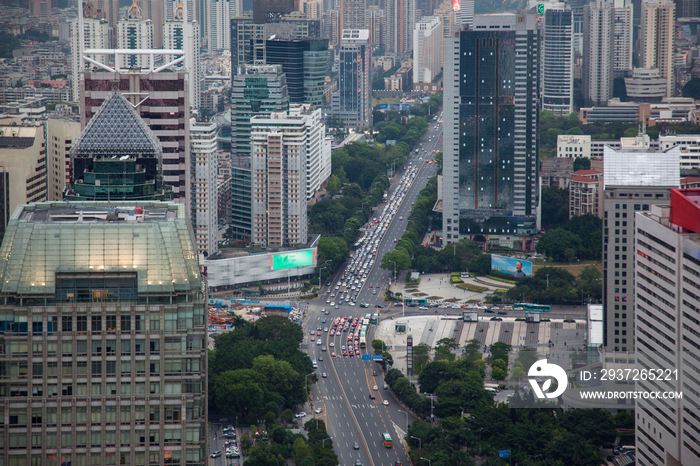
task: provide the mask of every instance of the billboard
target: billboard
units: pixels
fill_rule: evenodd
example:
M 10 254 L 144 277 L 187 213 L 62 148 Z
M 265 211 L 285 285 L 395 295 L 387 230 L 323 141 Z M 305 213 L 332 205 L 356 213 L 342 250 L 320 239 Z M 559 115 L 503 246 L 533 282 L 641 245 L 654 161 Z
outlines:
M 453 0 L 453 10 L 455 11 L 459 11 L 461 7 L 460 4 L 460 0 Z
M 271 255 L 271 269 L 274 270 L 313 265 L 315 264 L 314 250 L 304 250 L 298 251 Z
M 464 313 L 463 311 L 463 321 L 466 322 L 478 322 L 478 312 L 465 311 Z
M 532 275 L 532 263 L 529 261 L 503 256 L 491 254 L 491 269 L 514 277 L 515 278 L 522 278 Z

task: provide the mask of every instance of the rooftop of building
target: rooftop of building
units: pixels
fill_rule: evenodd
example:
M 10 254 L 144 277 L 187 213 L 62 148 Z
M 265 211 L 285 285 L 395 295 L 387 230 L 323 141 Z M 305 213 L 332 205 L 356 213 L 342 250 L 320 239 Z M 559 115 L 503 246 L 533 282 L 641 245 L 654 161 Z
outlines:
M 192 234 L 187 222 L 189 214 L 183 204 L 149 201 L 132 202 L 48 202 L 18 206 L 9 221 L 0 251 L 3 259 L 0 263 L 1 292 L 5 294 L 46 296 L 55 294 L 56 274 L 101 274 L 136 273 L 138 293 L 163 294 L 194 291 L 202 286 Z
M 602 173 L 596 170 L 590 169 L 586 170 L 578 170 L 574 172 L 573 171 L 573 175 L 579 176 L 594 175 L 602 175 Z
M 570 181 L 575 182 L 588 183 L 595 184 L 599 181 L 583 176 L 573 176 L 570 180 Z
M 29 126 L 2 125 L 4 126 L 0 126 L 0 148 L 9 150 L 12 149 L 19 150 L 26 149 L 33 146 L 39 129 L 41 127 Z

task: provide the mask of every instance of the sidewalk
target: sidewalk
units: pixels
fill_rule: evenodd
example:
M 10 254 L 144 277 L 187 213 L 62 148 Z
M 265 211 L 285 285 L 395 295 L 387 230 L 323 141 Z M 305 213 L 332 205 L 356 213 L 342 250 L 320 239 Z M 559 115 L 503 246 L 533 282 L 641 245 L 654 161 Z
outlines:
M 471 300 L 478 301 L 482 301 L 486 295 L 493 293 L 497 287 L 477 282 L 467 278 L 467 282 L 479 286 L 488 286 L 488 290 L 484 292 L 475 292 L 459 288 L 454 284 L 450 284 L 450 274 L 425 274 L 420 276 L 420 284 L 416 286 L 420 293 L 425 293 L 427 296 L 415 296 L 411 293 L 406 294 L 407 297 L 420 297 L 430 299 L 431 296 L 436 296 L 440 299 L 457 299 L 461 301 Z M 405 288 L 412 287 L 401 283 L 393 282 L 389 289 L 394 293 L 399 292 L 405 294 Z

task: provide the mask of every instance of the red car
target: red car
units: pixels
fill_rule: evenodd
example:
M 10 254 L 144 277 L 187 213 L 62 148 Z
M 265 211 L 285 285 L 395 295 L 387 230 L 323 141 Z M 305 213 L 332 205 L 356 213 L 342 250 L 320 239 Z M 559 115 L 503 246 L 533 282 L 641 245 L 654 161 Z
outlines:
M 331 357 L 336 357 L 336 353 L 332 352 L 331 355 Z
M 355 354 L 359 356 L 360 355 L 360 351 L 358 348 L 355 353 Z
M 345 356 L 347 356 L 347 352 L 345 351 L 343 351 L 342 355 Z

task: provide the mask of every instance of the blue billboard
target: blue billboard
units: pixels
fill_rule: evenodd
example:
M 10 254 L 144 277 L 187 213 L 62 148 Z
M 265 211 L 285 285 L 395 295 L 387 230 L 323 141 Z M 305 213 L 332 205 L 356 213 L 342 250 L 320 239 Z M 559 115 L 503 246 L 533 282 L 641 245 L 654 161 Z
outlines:
M 491 269 L 494 271 L 513 276 L 515 278 L 523 278 L 527 276 L 532 276 L 532 263 L 529 261 L 503 256 L 491 254 Z

